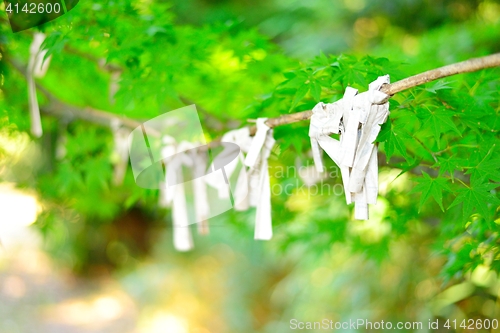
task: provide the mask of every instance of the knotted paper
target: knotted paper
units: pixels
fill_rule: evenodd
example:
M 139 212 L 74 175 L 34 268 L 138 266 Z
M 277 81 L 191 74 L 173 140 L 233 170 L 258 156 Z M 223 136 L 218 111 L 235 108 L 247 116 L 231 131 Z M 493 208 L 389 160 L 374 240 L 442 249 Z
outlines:
M 347 203 L 355 202 L 355 219 L 368 219 L 368 204 L 375 204 L 378 193 L 378 174 L 377 147 L 374 143 L 380 130 L 380 126 L 386 121 L 389 113 L 388 95 L 380 91 L 381 85 L 389 83 L 389 75 L 380 77 L 369 85 L 369 91 L 358 94 L 356 89 L 348 87 L 342 99 L 332 104 L 319 103 L 313 108 L 309 132 L 311 142 L 314 161 L 318 171 L 323 173 L 320 146 L 339 167 L 341 171 Z M 329 137 L 332 133 L 341 134 L 340 141 Z

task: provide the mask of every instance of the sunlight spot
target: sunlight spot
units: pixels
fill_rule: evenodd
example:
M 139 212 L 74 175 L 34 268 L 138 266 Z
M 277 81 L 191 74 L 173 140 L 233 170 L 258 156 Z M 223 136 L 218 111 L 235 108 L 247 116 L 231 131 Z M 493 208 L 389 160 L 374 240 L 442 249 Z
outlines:
M 222 72 L 229 73 L 235 72 L 245 67 L 245 65 L 240 62 L 239 58 L 235 57 L 233 50 L 225 50 L 218 48 L 212 53 L 211 58 L 211 64 L 216 68 Z
M 500 4 L 495 3 L 490 1 L 484 1 L 479 5 L 478 10 L 478 15 L 483 18 L 486 22 L 491 23 L 495 23 L 499 20 L 500 16 Z
M 14 184 L 10 183 L 0 184 L 0 220 L 3 222 L 1 228 L 15 228 L 20 226 L 25 227 L 35 222 L 40 208 L 35 196 L 25 193 L 22 191 L 14 188 Z
M 36 246 L 30 247 L 23 245 L 22 249 L 18 251 L 13 252 L 14 256 L 13 266 L 17 270 L 43 279 L 49 277 L 53 272 L 50 260 L 48 256 L 40 251 Z M 33 230 L 25 229 L 33 234 L 36 232 Z M 23 241 L 29 241 L 29 237 L 28 239 Z M 27 236 L 31 236 L 28 233 Z M 35 244 L 29 244 L 32 245 L 37 245 Z
M 260 61 L 267 57 L 267 52 L 265 50 L 261 49 L 259 49 L 252 51 L 250 54 L 252 58 L 258 61 Z
M 493 285 L 496 281 L 496 276 L 495 272 L 491 271 L 488 266 L 482 265 L 478 265 L 474 270 L 471 275 L 471 281 L 476 285 L 482 287 L 487 287 Z
M 398 177 L 398 175 L 402 170 L 396 168 L 386 169 L 385 168 L 379 171 L 379 192 L 380 196 L 387 196 L 388 192 L 392 191 L 401 192 L 405 192 L 409 190 L 411 184 L 408 177 L 407 172 Z
M 443 292 L 436 296 L 434 301 L 432 305 L 433 312 L 439 314 L 442 309 L 451 304 L 455 303 L 468 297 L 474 292 L 475 288 L 473 284 L 469 282 L 465 282 L 460 284 L 453 286 L 443 291 Z
M 122 314 L 123 310 L 121 305 L 119 301 L 115 298 L 108 296 L 103 296 L 94 301 L 94 308 L 99 316 L 100 317 L 105 320 L 112 320 L 118 318 Z
M 147 333 L 163 333 L 167 332 L 172 333 L 188 333 L 188 328 L 186 322 L 182 319 L 170 314 L 165 313 L 161 313 L 154 316 L 144 332 Z
M 311 204 L 310 199 L 310 194 L 303 188 L 293 190 L 293 192 L 288 198 L 285 204 L 286 207 L 291 211 L 297 212 L 306 211 L 310 208 Z M 272 194 L 276 196 L 275 188 L 272 188 Z
M 89 307 L 84 301 L 78 300 L 74 300 L 72 301 L 66 302 L 57 307 L 62 310 L 65 315 L 64 316 L 60 316 L 60 320 L 57 321 L 72 325 L 79 325 L 88 323 L 90 318 L 90 314 Z M 54 314 L 53 318 L 54 317 L 58 318 Z M 54 312 L 58 312 L 57 310 Z
M 94 327 L 105 325 L 111 321 L 131 316 L 131 314 L 128 310 L 130 303 L 127 298 L 119 295 L 108 295 L 104 294 L 90 299 L 69 299 L 59 303 L 47 307 L 44 312 L 44 317 L 49 318 L 50 321 L 62 324 L 74 326 L 86 325 Z
M 27 244 L 35 241 L 34 237 L 30 233 L 27 227 L 36 221 L 38 214 L 42 210 L 35 196 L 29 193 L 15 188 L 13 183 L 4 183 L 0 185 L 0 238 L 2 245 L 9 248 L 18 243 Z

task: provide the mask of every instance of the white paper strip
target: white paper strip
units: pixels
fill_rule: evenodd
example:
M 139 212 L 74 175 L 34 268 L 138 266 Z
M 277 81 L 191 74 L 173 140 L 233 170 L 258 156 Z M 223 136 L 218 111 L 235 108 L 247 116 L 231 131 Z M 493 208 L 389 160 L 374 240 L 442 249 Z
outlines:
M 256 123 L 257 131 L 252 141 L 252 143 L 245 159 L 245 165 L 251 167 L 255 165 L 263 146 L 266 139 L 267 132 L 270 128 L 265 124 L 266 118 L 258 118 Z
M 341 150 L 341 156 L 340 160 L 343 162 L 344 158 L 349 159 L 352 157 L 346 157 L 346 155 L 351 156 L 355 147 L 356 143 L 354 138 L 356 137 L 354 129 L 358 126 L 354 126 L 356 122 L 354 119 L 352 123 L 350 128 L 349 126 L 349 133 L 346 137 L 345 133 L 348 132 L 348 125 L 349 119 L 354 115 L 353 111 L 352 113 L 353 107 L 354 98 L 358 92 L 355 88 L 347 87 L 342 100 L 336 102 L 343 107 L 343 117 L 340 126 L 341 138 L 340 136 Z M 347 163 L 342 163 L 344 165 L 350 167 L 351 165 Z
M 173 240 L 175 249 L 179 251 L 189 251 L 194 247 L 190 229 L 185 195 L 184 186 L 181 182 L 180 184 L 175 185 L 175 194 L 173 199 L 172 208 L 173 230 Z
M 36 32 L 34 35 L 34 40 L 30 47 L 30 53 L 35 55 L 33 66 L 33 73 L 35 78 L 41 78 L 45 76 L 48 70 L 52 58 L 52 54 L 45 59 L 44 59 L 47 53 L 47 50 L 41 50 L 41 46 L 43 43 L 46 37 L 44 33 Z
M 322 128 L 324 127 L 327 119 L 327 114 L 326 107 L 324 103 L 320 102 L 314 107 L 312 111 L 312 115 L 310 121 L 309 134 L 314 162 L 318 172 L 322 173 L 324 170 L 318 139 L 322 136 L 326 135 L 325 132 L 327 131 Z
M 367 204 L 377 204 L 378 188 L 378 155 L 377 157 L 378 149 L 376 145 L 372 151 L 372 153 L 368 165 L 366 174 L 364 187 L 366 188 L 367 197 Z
M 332 104 L 319 103 L 313 108 L 309 133 L 311 140 L 313 155 L 316 166 L 319 171 L 323 170 L 319 146 L 320 146 L 339 167 L 341 171 L 347 203 L 355 202 L 355 219 L 368 219 L 368 204 L 376 204 L 378 192 L 378 173 L 377 148 L 374 143 L 380 130 L 380 125 L 386 121 L 389 113 L 388 95 L 379 91 L 382 86 L 389 83 L 389 75 L 380 77 L 369 85 L 369 91 L 357 95 L 357 90 L 348 87 L 342 99 Z M 340 141 L 333 139 L 328 135 L 340 132 Z
M 173 234 L 173 241 L 175 249 L 179 251 L 190 251 L 193 247 L 193 242 L 189 225 L 189 217 L 188 213 L 183 180 L 182 167 L 184 165 L 192 167 L 194 162 L 183 152 L 194 147 L 191 143 L 183 142 L 175 146 L 175 141 L 172 137 L 164 136 L 162 140 L 164 144 L 161 154 L 164 158 L 164 162 L 166 162 L 166 169 L 165 182 L 166 184 L 165 203 L 171 204 L 172 210 Z
M 262 164 L 261 173 L 260 188 L 261 190 L 258 205 L 257 203 L 255 228 L 254 239 L 261 240 L 270 240 L 272 237 L 272 226 L 271 205 L 270 182 L 268 170 L 268 166 L 267 159 L 265 159 Z
M 380 125 L 386 121 L 389 112 L 387 102 L 381 105 L 375 104 L 375 103 L 383 101 L 386 95 L 378 91 L 376 92 L 369 91 L 369 92 L 357 95 L 355 99 L 355 104 L 364 106 L 367 110 L 368 115 L 364 125 L 362 127 L 360 140 L 356 151 L 356 155 L 350 177 L 349 187 L 349 191 L 354 192 L 359 192 L 362 188 L 367 170 L 367 166 L 373 150 L 374 148 L 374 143 L 380 131 Z M 361 100 L 356 104 L 356 99 Z M 371 85 L 376 87 L 378 85 Z
M 238 166 L 240 167 L 236 185 L 233 196 L 235 210 L 244 210 L 248 209 L 248 199 L 247 195 L 249 191 L 247 179 L 248 179 L 247 171 L 244 162 L 245 161 L 244 152 L 248 152 L 252 143 L 253 137 L 250 136 L 249 127 L 239 129 L 230 131 L 223 135 L 220 142 L 226 142 L 233 143 L 239 146 L 241 150 L 237 159 L 234 159 L 224 166 L 226 177 L 229 180 Z M 209 174 L 205 178 L 205 182 L 212 187 L 217 189 L 218 191 L 219 198 L 228 198 L 229 196 L 230 188 L 221 172 L 214 172 Z M 212 170 L 214 167 L 213 162 L 210 166 Z
M 41 51 L 40 49 L 42 44 L 45 39 L 45 34 L 37 32 L 33 37 L 33 41 L 30 46 L 30 54 L 26 71 L 27 75 L 28 95 L 28 101 L 31 125 L 31 134 L 36 137 L 41 137 L 43 133 L 40 113 L 36 90 L 35 77 L 43 77 L 46 73 L 50 62 L 51 56 L 49 56 L 44 62 L 44 58 L 47 52 L 46 50 Z
M 248 176 L 244 162 L 243 154 L 240 154 L 239 159 L 241 163 L 241 168 L 240 172 L 238 176 L 235 190 L 233 194 L 234 198 L 234 208 L 239 211 L 243 211 L 249 209 L 249 197 L 248 193 L 249 191 L 248 180 Z
M 257 121 L 257 130 L 251 144 L 244 164 L 250 167 L 249 176 L 249 206 L 257 206 L 255 225 L 255 231 L 254 238 L 260 240 L 268 240 L 272 238 L 272 222 L 270 185 L 268 165 L 268 159 L 275 142 L 273 135 L 273 131 L 265 124 L 266 118 L 259 118 Z
M 270 240 L 272 237 L 272 221 L 271 204 L 270 181 L 268 166 L 268 159 L 275 142 L 272 131 L 271 129 L 267 133 L 261 155 L 260 175 L 259 190 L 259 197 L 257 207 L 254 239 L 263 240 Z
M 320 173 L 324 172 L 324 168 L 320 148 L 319 150 L 319 145 L 318 138 L 314 137 L 310 138 L 312 152 L 314 163 L 318 172 Z
M 208 219 L 210 212 L 210 207 L 208 201 L 207 191 L 206 184 L 203 177 L 205 175 L 207 164 L 204 154 L 194 150 L 190 157 L 194 160 L 193 171 L 193 183 L 194 201 L 195 207 L 196 221 L 198 221 L 198 232 L 201 234 L 208 234 L 209 230 L 208 223 Z
M 368 205 L 366 196 L 366 192 L 365 188 L 360 192 L 356 193 L 354 197 L 355 205 L 355 219 L 362 220 L 367 220 L 369 217 L 368 209 Z
M 129 138 L 131 131 L 121 125 L 119 119 L 113 119 L 111 123 L 111 129 L 113 133 L 114 145 L 113 159 L 114 159 L 113 183 L 116 185 L 121 185 L 125 176 L 128 165 L 129 155 Z

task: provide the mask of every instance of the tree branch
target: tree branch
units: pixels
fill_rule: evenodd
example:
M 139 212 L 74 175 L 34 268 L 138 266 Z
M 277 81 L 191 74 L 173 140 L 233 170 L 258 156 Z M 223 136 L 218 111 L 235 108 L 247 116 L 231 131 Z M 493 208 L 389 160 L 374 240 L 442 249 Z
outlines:
M 390 96 L 413 87 L 445 77 L 461 73 L 472 72 L 493 67 L 500 66 L 500 53 L 471 59 L 424 72 L 393 83 L 384 85 L 380 90 Z M 295 113 L 274 118 L 270 118 L 265 122 L 271 128 L 300 121 L 309 119 L 312 115 L 312 110 Z M 257 127 L 253 126 L 249 130 L 254 135 Z
M 45 113 L 61 117 L 63 119 L 71 120 L 75 118 L 110 127 L 113 121 L 118 121 L 121 125 L 131 129 L 134 129 L 141 126 L 144 122 L 122 116 L 90 107 L 78 107 L 62 102 L 44 87 L 36 82 L 36 88 L 47 98 L 48 103 L 40 107 L 40 110 Z M 26 69 L 19 62 L 13 59 L 7 58 L 6 60 L 22 75 L 26 78 Z M 148 129 L 148 132 L 153 135 L 161 135 L 152 129 Z
M 416 86 L 442 78 L 462 73 L 478 71 L 479 70 L 493 67 L 500 66 L 500 53 L 494 54 L 478 58 L 471 59 L 424 72 L 396 82 L 392 84 L 383 86 L 381 91 L 391 96 L 397 93 Z
M 384 85 L 381 89 L 381 91 L 391 96 L 397 93 L 416 86 L 445 77 L 461 73 L 472 72 L 487 68 L 500 66 L 500 52 L 492 55 L 476 58 L 427 71 L 390 84 Z M 131 119 L 88 107 L 80 108 L 58 101 L 52 94 L 43 87 L 37 84 L 37 88 L 49 98 L 49 103 L 40 109 L 44 112 L 57 115 L 64 117 L 78 118 L 93 122 L 100 124 L 109 125 L 112 119 L 118 119 L 123 125 L 132 129 L 142 125 L 141 121 Z M 284 115 L 274 118 L 269 118 L 265 123 L 272 128 L 304 120 L 310 119 L 313 111 L 310 110 Z M 12 59 L 7 59 L 20 73 L 26 76 L 24 67 Z M 250 131 L 251 135 L 255 134 L 256 130 L 256 126 L 251 126 Z M 75 54 L 77 52 L 72 50 Z
M 83 58 L 97 65 L 99 69 L 106 71 L 110 73 L 123 73 L 123 68 L 118 65 L 114 64 L 106 63 L 106 60 L 103 58 L 99 58 L 87 53 L 78 50 L 68 45 L 65 45 L 64 50 L 69 53 Z M 216 118 L 211 115 L 210 112 L 197 103 L 196 103 L 187 97 L 182 95 L 178 95 L 180 101 L 186 105 L 190 105 L 195 104 L 197 111 L 204 115 L 209 127 L 219 131 L 224 129 L 224 124 Z

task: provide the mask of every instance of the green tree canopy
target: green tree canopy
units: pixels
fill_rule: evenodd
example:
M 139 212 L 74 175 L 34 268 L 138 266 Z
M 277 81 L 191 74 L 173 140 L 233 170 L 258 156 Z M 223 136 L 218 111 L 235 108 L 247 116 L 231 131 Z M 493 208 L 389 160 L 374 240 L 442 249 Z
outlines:
M 129 167 L 122 184 L 113 184 L 113 171 L 117 161 L 110 121 L 101 115 L 144 121 L 186 105 L 196 104 L 209 141 L 220 138 L 226 131 L 248 125 L 248 119 L 277 116 L 311 109 L 319 102 L 331 103 L 341 98 L 348 85 L 366 92 L 369 83 L 379 76 L 389 74 L 392 82 L 447 64 L 499 52 L 500 5 L 493 1 L 442 1 L 434 5 L 427 1 L 367 2 L 360 0 L 333 5 L 322 1 L 285 5 L 283 1 L 249 3 L 200 1 L 81 1 L 75 8 L 57 20 L 13 35 L 3 12 L 0 27 L 0 179 L 37 190 L 45 208 L 36 225 L 45 238 L 46 250 L 78 272 L 85 272 L 99 264 L 128 269 L 139 264 L 135 260 L 124 260 L 123 252 L 137 259 L 147 255 L 153 243 L 171 252 L 170 233 L 171 218 L 168 210 L 158 207 L 159 191 L 138 188 Z M 343 194 L 314 192 L 292 168 L 312 165 L 307 120 L 275 128 L 276 144 L 270 159 L 271 184 L 291 185 L 291 192 L 272 193 L 272 211 L 275 237 L 263 248 L 287 259 L 294 252 L 310 258 L 321 258 L 334 250 L 370 263 L 361 273 L 382 277 L 384 269 L 399 262 L 412 289 L 425 274 L 440 274 L 445 283 L 459 283 L 479 266 L 500 274 L 500 191 L 500 69 L 494 68 L 438 80 L 397 94 L 390 99 L 390 115 L 379 136 L 380 201 L 368 222 L 353 221 L 352 207 L 345 204 Z M 26 72 L 34 30 L 47 34 L 43 46 L 51 60 L 46 76 L 36 79 L 44 133 L 40 139 L 29 135 L 30 124 Z M 210 244 L 247 242 L 253 238 L 253 210 L 242 212 L 230 211 L 210 221 L 229 228 L 215 228 L 208 237 L 196 236 L 197 252 Z M 323 182 L 331 187 L 342 184 L 337 166 L 325 157 L 329 175 Z M 399 305 L 397 294 L 383 303 L 381 318 Z M 354 280 L 356 271 L 352 263 L 339 263 Z M 438 258 L 427 268 L 409 268 L 413 262 L 426 267 L 426 258 Z M 322 293 L 314 288 L 310 301 Z M 398 259 L 398 251 L 408 256 Z M 266 265 L 277 264 L 270 258 Z M 391 289 L 387 286 L 377 296 Z M 285 264 L 282 271 L 292 270 Z

